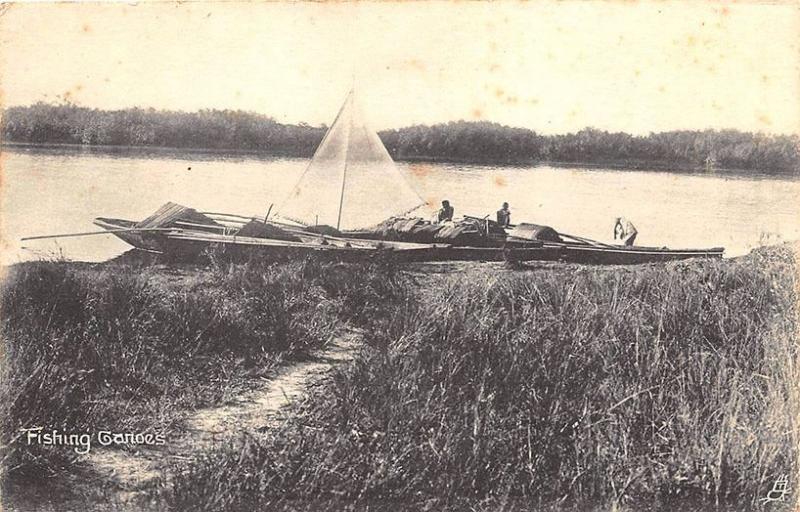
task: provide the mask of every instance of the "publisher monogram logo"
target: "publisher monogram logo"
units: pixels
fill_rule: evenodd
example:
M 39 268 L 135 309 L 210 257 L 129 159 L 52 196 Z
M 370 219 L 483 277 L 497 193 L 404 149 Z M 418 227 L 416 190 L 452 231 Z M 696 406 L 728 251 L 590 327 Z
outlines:
M 767 503 L 779 501 L 782 502 L 789 493 L 788 482 L 788 475 L 782 475 L 774 482 L 773 487 L 761 501 Z

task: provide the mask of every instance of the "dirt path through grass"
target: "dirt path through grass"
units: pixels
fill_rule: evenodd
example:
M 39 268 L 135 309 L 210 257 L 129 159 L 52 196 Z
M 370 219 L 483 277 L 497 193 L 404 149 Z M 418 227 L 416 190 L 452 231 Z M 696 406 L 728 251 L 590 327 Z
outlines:
M 129 502 L 138 496 L 164 474 L 163 469 L 191 461 L 204 451 L 239 437 L 244 433 L 257 434 L 281 422 L 284 418 L 286 406 L 303 398 L 309 388 L 335 366 L 352 359 L 362 334 L 355 330 L 350 330 L 313 354 L 309 360 L 293 363 L 278 370 L 277 374 L 261 388 L 243 393 L 233 401 L 217 407 L 196 410 L 185 419 L 186 431 L 180 438 L 169 438 L 164 446 L 149 447 L 133 452 L 105 449 L 93 449 L 86 458 L 90 469 L 100 475 L 103 481 L 116 484 L 120 501 Z

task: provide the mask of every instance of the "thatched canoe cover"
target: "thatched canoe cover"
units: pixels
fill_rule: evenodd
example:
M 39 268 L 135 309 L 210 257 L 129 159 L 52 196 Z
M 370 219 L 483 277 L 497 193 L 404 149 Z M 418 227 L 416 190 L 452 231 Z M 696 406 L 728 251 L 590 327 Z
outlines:
M 217 222 L 191 208 L 185 207 L 176 203 L 168 202 L 151 215 L 137 224 L 136 228 L 153 228 L 168 227 L 177 221 L 182 221 L 197 224 L 212 226 L 220 226 Z

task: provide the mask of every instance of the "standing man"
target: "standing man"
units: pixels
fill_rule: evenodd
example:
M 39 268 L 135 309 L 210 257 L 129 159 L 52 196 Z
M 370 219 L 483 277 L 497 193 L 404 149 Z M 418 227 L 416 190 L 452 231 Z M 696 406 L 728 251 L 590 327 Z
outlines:
M 504 228 L 510 226 L 510 215 L 509 204 L 506 202 L 504 202 L 501 209 L 496 212 L 497 223 Z
M 450 221 L 452 221 L 454 213 L 454 208 L 450 204 L 448 200 L 443 200 L 441 204 L 442 204 L 442 208 L 438 211 L 438 222 L 440 223 Z
M 627 219 L 623 217 L 618 217 L 615 219 L 614 232 L 614 238 L 615 240 L 619 238 L 625 246 L 632 246 L 636 237 L 638 232 L 634 225 Z

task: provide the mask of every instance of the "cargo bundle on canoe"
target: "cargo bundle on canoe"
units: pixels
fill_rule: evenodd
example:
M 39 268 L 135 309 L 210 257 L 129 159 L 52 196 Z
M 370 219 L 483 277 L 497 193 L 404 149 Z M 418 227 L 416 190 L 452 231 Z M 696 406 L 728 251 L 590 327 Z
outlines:
M 460 247 L 470 246 L 477 247 L 484 247 L 498 245 L 491 243 L 483 224 L 476 220 L 469 218 L 439 224 L 417 217 L 413 218 L 399 217 L 388 219 L 372 228 L 351 232 L 347 232 L 348 236 L 419 243 L 442 243 Z

